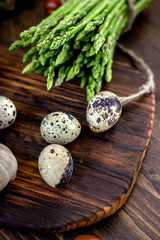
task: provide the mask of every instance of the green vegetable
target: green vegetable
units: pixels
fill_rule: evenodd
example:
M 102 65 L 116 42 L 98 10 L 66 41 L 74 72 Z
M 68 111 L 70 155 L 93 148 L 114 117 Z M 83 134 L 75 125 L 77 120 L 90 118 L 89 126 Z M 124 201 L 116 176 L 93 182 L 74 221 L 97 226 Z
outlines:
M 36 26 L 34 26 L 24 31 L 20 34 L 21 40 L 17 40 L 10 46 L 9 50 L 15 50 L 21 47 L 31 45 L 30 50 L 24 54 L 23 62 L 30 60 L 30 63 L 24 68 L 23 73 L 33 72 L 44 75 L 47 79 L 47 90 L 50 90 L 52 86 L 60 86 L 64 81 L 68 81 L 76 77 L 82 78 L 81 79 L 80 87 L 86 87 L 87 97 L 88 102 L 96 93 L 98 93 L 101 89 L 103 81 L 110 82 L 112 78 L 112 68 L 113 60 L 116 44 L 128 22 L 129 14 L 127 0 L 68 0 L 48 17 L 43 20 Z M 134 0 L 136 16 L 145 8 L 147 7 L 152 0 Z M 54 82 L 55 75 L 57 77 Z

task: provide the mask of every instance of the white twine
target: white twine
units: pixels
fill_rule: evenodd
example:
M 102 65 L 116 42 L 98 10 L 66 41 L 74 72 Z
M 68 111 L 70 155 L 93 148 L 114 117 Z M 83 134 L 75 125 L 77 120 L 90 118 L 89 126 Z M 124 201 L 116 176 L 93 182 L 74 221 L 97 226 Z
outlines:
M 138 92 L 127 97 L 120 97 L 120 98 L 122 105 L 123 106 L 132 101 L 134 101 L 136 100 L 145 94 L 150 93 L 155 89 L 154 75 L 152 71 L 148 65 L 147 65 L 143 59 L 139 57 L 131 50 L 123 46 L 122 44 L 118 43 L 117 42 L 117 46 L 125 53 L 132 58 L 136 66 L 139 70 L 145 74 L 147 80 L 145 84 L 144 84 L 140 87 Z
M 128 5 L 129 9 L 129 17 L 128 22 L 123 32 L 124 33 L 125 33 L 131 30 L 132 28 L 132 26 L 135 20 L 136 16 L 136 11 L 134 5 L 134 0 L 127 0 Z
M 147 80 L 145 84 L 144 84 L 140 87 L 138 92 L 127 97 L 120 97 L 120 98 L 122 105 L 123 106 L 132 101 L 134 101 L 136 100 L 145 94 L 149 93 L 153 91 L 155 87 L 154 76 L 153 72 L 143 59 L 139 57 L 131 50 L 119 43 L 117 43 L 117 46 L 125 53 L 129 56 L 131 57 L 134 62 L 134 63 L 139 70 L 145 74 Z M 136 17 L 136 11 L 134 5 L 134 0 L 127 0 L 129 8 L 129 17 L 127 25 L 124 30 L 123 33 L 125 33 L 131 30 L 133 24 Z

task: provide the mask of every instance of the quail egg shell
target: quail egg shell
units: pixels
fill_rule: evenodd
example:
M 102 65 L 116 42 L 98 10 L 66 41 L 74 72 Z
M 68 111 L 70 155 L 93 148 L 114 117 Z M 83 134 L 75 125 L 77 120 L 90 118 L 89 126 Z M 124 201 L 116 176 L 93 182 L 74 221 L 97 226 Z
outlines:
M 109 129 L 110 128 L 117 122 L 121 115 L 122 109 L 122 105 L 117 95 L 109 91 L 103 91 L 94 96 L 89 103 L 87 107 L 86 114 L 87 121 L 90 128 L 93 132 L 97 132 L 98 133 L 103 132 Z
M 38 165 L 40 174 L 46 183 L 54 188 L 59 187 L 63 187 L 70 179 L 72 175 L 73 171 L 73 161 L 72 157 L 70 153 L 64 146 L 56 144 L 50 144 L 42 150 L 38 160 Z
M 44 117 L 44 119 L 42 120 L 40 129 L 42 137 L 49 143 L 54 143 L 64 145 L 71 142 L 76 139 L 79 135 L 81 131 L 81 126 L 79 121 L 73 116 L 69 114 L 62 112 L 53 112 Z
M 0 129 L 4 129 L 8 127 L 14 122 L 16 118 L 17 112 L 16 108 L 13 102 L 8 98 L 4 96 L 0 96 Z

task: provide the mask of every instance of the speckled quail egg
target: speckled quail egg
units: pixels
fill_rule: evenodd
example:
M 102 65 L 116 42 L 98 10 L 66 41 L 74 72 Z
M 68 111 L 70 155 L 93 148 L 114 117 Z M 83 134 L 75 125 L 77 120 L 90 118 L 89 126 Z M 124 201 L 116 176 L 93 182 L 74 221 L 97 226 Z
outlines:
M 110 128 L 117 122 L 121 115 L 122 109 L 122 105 L 117 95 L 109 91 L 103 91 L 94 96 L 89 103 L 87 107 L 86 114 L 87 121 L 90 128 L 93 132 L 97 132 L 98 133 L 103 132 L 109 129 Z
M 13 102 L 8 98 L 4 96 L 0 96 L 0 129 L 4 129 L 8 127 L 14 122 L 16 118 L 17 112 L 16 108 Z
M 44 119 L 42 120 L 40 129 L 42 137 L 49 143 L 54 143 L 64 145 L 71 142 L 76 139 L 79 135 L 81 131 L 81 127 L 80 123 L 76 118 L 69 114 L 62 112 L 53 112 L 44 117 Z
M 51 144 L 44 148 L 41 153 L 38 160 L 38 165 L 40 173 L 40 174 L 45 182 L 54 188 L 59 187 L 63 187 L 70 179 L 72 175 L 73 171 L 73 161 L 72 157 L 70 153 L 64 146 L 56 144 Z

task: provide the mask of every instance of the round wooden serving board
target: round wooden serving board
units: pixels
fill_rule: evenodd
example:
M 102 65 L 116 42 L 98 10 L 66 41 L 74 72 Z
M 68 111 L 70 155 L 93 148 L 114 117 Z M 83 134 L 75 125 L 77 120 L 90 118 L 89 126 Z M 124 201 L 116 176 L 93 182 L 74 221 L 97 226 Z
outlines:
M 24 66 L 21 61 L 24 52 L 21 50 L 11 53 L 8 52 L 8 46 L 0 44 L 0 94 L 8 97 L 14 101 L 18 111 L 17 119 L 11 127 L 0 132 L 0 142 L 8 146 L 17 158 L 19 166 L 16 179 L 10 183 L 0 194 L 0 224 L 19 228 L 26 227 L 36 230 L 55 231 L 64 231 L 92 224 L 112 214 L 120 208 L 126 201 L 136 181 L 150 139 L 154 116 L 154 111 L 155 105 L 154 94 L 147 95 L 135 102 L 124 107 L 122 115 L 118 123 L 111 129 L 105 133 L 97 134 L 91 132 L 86 124 L 85 114 L 87 103 L 85 89 L 79 88 L 80 80 L 78 79 L 64 84 L 60 87 L 54 88 L 49 92 L 46 91 L 46 78 L 35 74 L 28 74 L 22 75 L 21 72 Z M 73 175 L 69 183 L 63 188 L 53 189 L 44 182 L 39 173 L 37 165 L 38 158 L 41 151 L 47 144 L 41 136 L 39 131 L 41 122 L 45 115 L 55 111 L 61 111 L 69 113 L 76 117 L 81 123 L 82 127 L 82 131 L 79 137 L 73 142 L 65 146 L 71 153 L 74 160 L 74 170 Z M 131 93 L 136 92 L 138 88 L 145 80 L 137 70 L 127 64 L 120 62 L 115 62 L 113 69 L 113 81 L 109 84 L 104 84 L 103 89 L 110 90 L 120 96 L 126 96 Z

